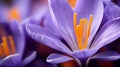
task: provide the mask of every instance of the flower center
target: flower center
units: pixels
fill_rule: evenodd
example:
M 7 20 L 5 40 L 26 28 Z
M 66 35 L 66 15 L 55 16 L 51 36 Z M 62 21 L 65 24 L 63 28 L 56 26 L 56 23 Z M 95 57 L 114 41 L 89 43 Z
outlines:
M 17 7 L 14 7 L 7 12 L 8 14 L 7 13 L 8 17 L 8 20 L 11 21 L 14 19 L 18 20 L 19 22 L 20 20 L 20 13 Z
M 74 20 L 73 18 L 74 22 L 73 20 L 74 24 L 74 29 L 77 41 L 79 49 L 81 50 L 87 48 L 88 43 L 88 39 L 90 35 L 90 30 L 92 25 L 93 19 L 93 15 L 90 15 L 90 19 L 89 22 L 86 18 L 80 19 L 79 24 L 77 24 L 77 19 L 76 21 L 77 15 L 78 14 L 74 13 Z
M 0 57 L 3 58 L 11 54 L 13 54 L 17 51 L 15 51 L 15 47 L 14 42 L 12 36 L 8 36 L 8 38 L 4 36 L 2 38 L 2 43 L 0 43 Z

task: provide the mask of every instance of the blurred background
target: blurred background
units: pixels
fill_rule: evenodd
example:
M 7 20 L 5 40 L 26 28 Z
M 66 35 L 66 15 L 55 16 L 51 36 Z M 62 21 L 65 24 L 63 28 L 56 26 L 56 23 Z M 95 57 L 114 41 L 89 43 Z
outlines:
M 48 10 L 48 1 L 46 0 L 0 0 L 0 21 L 1 23 L 6 22 L 10 22 L 14 19 L 15 19 L 20 22 L 21 25 L 23 23 L 21 22 L 27 18 L 32 16 L 37 17 L 38 21 L 41 21 L 45 19 L 43 18 L 38 18 L 44 15 L 44 12 Z M 35 60 L 26 66 L 29 67 L 58 67 L 56 66 L 61 67 L 77 67 L 77 64 L 73 61 L 71 61 L 55 65 L 47 63 L 46 60 L 47 56 L 51 54 L 52 53 L 57 52 L 57 51 L 50 48 L 46 46 L 40 45 L 41 44 L 35 41 L 27 34 L 25 30 L 24 31 L 26 39 L 26 44 L 24 54 L 27 52 L 29 52 L 29 50 L 33 50 L 37 51 L 37 56 Z M 89 67 L 120 67 L 120 60 L 113 61 L 91 60 L 89 64 Z M 109 46 L 106 46 L 102 48 L 97 52 L 100 53 L 98 52 L 110 51 L 108 50 L 112 51 L 116 51 L 120 53 L 120 38 L 115 41 L 109 44 Z M 113 2 L 119 6 L 120 6 L 120 0 L 112 0 L 112 2 Z M 38 14 L 37 16 L 35 15 Z M 0 32 L 2 31 L 1 29 Z

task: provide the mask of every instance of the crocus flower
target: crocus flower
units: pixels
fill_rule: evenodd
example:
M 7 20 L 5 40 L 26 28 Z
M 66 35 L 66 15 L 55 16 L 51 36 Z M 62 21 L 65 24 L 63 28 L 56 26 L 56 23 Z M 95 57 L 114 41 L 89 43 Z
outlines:
M 22 0 L 14 0 L 16 1 L 12 1 L 12 4 L 8 6 L 9 5 L 3 4 L 0 3 L 0 10 L 1 8 L 0 15 L 0 19 L 3 21 L 8 21 L 6 22 L 11 21 L 15 19 L 19 21 L 20 23 L 25 19 L 28 17 L 32 16 L 36 18 L 38 18 L 42 16 L 43 16 L 44 13 L 47 9 L 47 3 L 46 5 L 47 1 L 47 0 L 42 1 L 40 0 L 33 0 L 35 1 L 31 0 L 24 0 L 26 1 Z M 37 13 L 40 12 L 39 14 Z
M 24 18 L 28 16 L 28 10 L 31 10 L 29 9 L 29 5 L 30 1 L 27 0 L 22 3 L 22 0 L 16 0 L 11 2 L 12 4 L 8 6 L 9 5 L 4 4 L 0 4 L 1 12 L 2 16 L 0 16 L 4 19 L 3 20 L 8 22 L 9 20 L 9 22 L 15 19 L 19 21 L 24 20 L 22 19 L 26 19 Z
M 30 56 L 27 57 L 23 60 L 22 61 L 23 57 L 23 53 L 25 45 L 25 40 L 24 36 L 23 31 L 19 25 L 18 22 L 14 21 L 10 23 L 0 23 L 0 35 L 1 39 L 0 48 L 0 67 L 22 67 L 29 63 L 30 62 L 35 58 L 36 54 L 36 52 L 31 52 L 33 53 L 28 55 Z
M 39 42 L 41 42 L 45 45 L 62 52 L 65 54 L 62 54 L 54 53 L 49 56 L 48 55 L 47 62 L 54 63 L 60 63 L 72 60 L 75 60 L 79 65 L 83 64 L 84 61 L 88 61 L 91 57 L 92 59 L 115 60 L 120 58 L 120 54 L 116 52 L 111 51 L 109 52 L 105 52 L 95 55 L 94 54 L 101 48 L 105 46 L 118 38 L 119 38 L 120 30 L 120 22 L 119 24 L 120 18 L 118 18 L 105 22 L 101 27 L 101 23 L 102 23 L 104 9 L 103 8 L 103 4 L 102 0 L 78 0 L 75 7 L 71 7 L 67 1 L 68 0 L 49 0 L 50 9 L 51 11 L 52 21 L 54 21 L 53 25 L 49 25 L 58 31 L 56 32 L 50 28 L 38 26 L 39 25 L 30 24 L 26 24 L 26 27 L 27 31 L 32 38 Z M 60 34 L 60 36 L 54 35 L 56 34 Z M 51 22 L 49 21 L 49 23 L 53 23 Z
M 104 2 L 105 6 L 105 15 L 107 20 L 110 20 L 115 19 L 120 17 L 120 7 L 114 3 L 112 2 L 108 2 L 106 1 Z

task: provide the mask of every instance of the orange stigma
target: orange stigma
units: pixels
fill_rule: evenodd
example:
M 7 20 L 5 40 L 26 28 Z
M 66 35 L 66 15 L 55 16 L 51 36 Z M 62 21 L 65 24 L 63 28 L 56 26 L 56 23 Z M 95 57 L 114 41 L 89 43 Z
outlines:
M 2 39 L 2 43 L 0 45 L 0 57 L 3 58 L 11 54 L 14 54 L 16 52 L 15 49 L 14 42 L 12 36 L 8 36 L 8 40 L 7 37 L 3 36 Z M 8 41 L 9 41 L 9 42 L 8 43 Z
M 76 1 L 78 0 L 67 0 L 68 2 L 71 6 L 72 7 L 74 8 L 76 4 Z
M 20 13 L 17 7 L 13 7 L 10 11 L 9 9 L 7 16 L 8 14 L 8 20 L 11 21 L 14 19 L 15 19 L 19 21 L 20 21 Z
M 77 41 L 79 49 L 81 50 L 87 48 L 88 43 L 88 39 L 90 35 L 90 30 L 92 25 L 93 19 L 93 15 L 90 15 L 90 19 L 89 22 L 86 18 L 80 19 L 79 24 L 77 24 L 77 15 L 78 14 L 74 13 L 74 19 L 73 20 L 74 24 L 74 28 Z

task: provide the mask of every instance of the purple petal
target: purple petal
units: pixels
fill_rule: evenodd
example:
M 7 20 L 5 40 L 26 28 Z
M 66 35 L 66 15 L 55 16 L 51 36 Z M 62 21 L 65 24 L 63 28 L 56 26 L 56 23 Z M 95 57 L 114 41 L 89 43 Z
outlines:
M 108 19 L 109 20 L 116 19 L 114 18 L 120 17 L 120 7 L 110 2 L 106 2 L 104 3 L 108 6 L 105 7 L 105 14 Z
M 96 55 L 91 58 L 94 59 L 105 60 L 112 61 L 120 59 L 120 54 L 116 52 L 110 51 L 106 51 L 108 52 L 104 52 Z
M 75 9 L 75 13 L 76 11 L 78 16 L 77 19 L 78 23 L 80 19 L 83 18 L 87 18 L 89 21 L 90 15 L 93 15 L 93 21 L 91 31 L 89 43 L 91 42 L 99 27 L 101 23 L 103 16 L 103 4 L 102 0 L 77 0 L 77 4 Z
M 58 38 L 54 33 L 54 31 L 46 27 L 43 27 L 38 25 L 26 23 L 26 29 L 30 30 L 32 32 L 39 34 L 43 34 L 54 38 Z M 56 35 L 58 33 L 59 34 L 57 31 Z
M 63 52 L 68 52 L 66 53 L 70 52 L 70 49 L 63 44 L 59 39 L 54 36 L 52 36 L 52 34 L 46 29 L 45 29 L 42 27 L 36 25 L 30 24 L 26 24 L 26 29 L 28 33 L 32 38 L 41 43 L 42 43 L 47 46 L 52 48 Z
M 46 35 L 57 37 L 60 37 L 60 33 L 59 32 L 56 28 L 52 20 L 49 12 L 45 12 L 47 13 L 43 16 L 41 21 L 38 21 L 34 18 L 27 18 L 24 22 L 23 20 L 24 24 L 22 25 L 25 25 L 27 23 L 39 25 L 42 29 L 46 29 L 47 31 Z M 41 30 L 40 29 L 40 31 L 41 31 Z M 39 32 L 39 31 L 38 30 L 38 32 Z M 48 32 L 49 32 L 49 33 L 48 34 Z
M 5 5 L 1 4 L 0 7 L 1 11 L 0 9 L 0 24 L 2 22 L 6 22 L 7 20 L 6 12 L 7 10 Z
M 22 63 L 23 63 L 24 67 L 26 65 L 35 59 L 36 55 L 36 52 L 35 51 L 31 53 L 28 57 L 24 59 Z
M 42 18 L 44 15 L 48 10 L 48 5 L 47 0 L 41 1 L 43 0 L 36 0 L 38 1 L 33 1 L 34 4 L 30 4 L 32 5 L 32 14 L 31 12 L 32 18 L 33 18 L 38 21 L 42 20 Z
M 14 21 L 10 23 L 10 28 L 12 32 L 13 38 L 15 42 L 15 45 L 17 53 L 23 53 L 23 52 L 25 45 L 25 40 L 22 28 L 20 26 L 18 23 L 19 22 Z
M 120 37 L 120 17 L 118 18 L 117 18 L 113 20 L 107 22 L 103 25 L 95 38 L 95 39 L 92 44 L 92 47 L 90 47 L 96 51 L 100 49 L 102 47 L 110 43 Z M 95 48 L 92 48 L 93 47 Z
M 22 67 L 21 61 L 22 59 L 22 55 L 18 54 L 12 54 L 14 55 L 10 55 L 6 57 L 2 60 L 0 62 L 0 67 Z
M 60 34 L 53 21 L 49 12 L 48 11 L 44 17 L 44 21 L 43 26 L 49 28 L 47 29 L 52 30 L 53 34 L 56 36 L 60 37 Z
M 22 23 L 23 27 L 26 23 L 36 24 L 39 25 L 41 23 L 38 23 L 38 22 L 35 18 L 30 17 L 26 18 L 26 19 L 22 21 Z M 43 17 L 39 18 L 39 19 L 43 19 L 41 18 Z
M 113 1 L 111 0 L 102 0 L 105 1 Z
M 95 51 L 89 49 L 85 49 L 83 50 L 75 51 L 71 53 L 71 55 L 77 58 L 81 59 L 88 58 L 94 54 L 93 52 Z
M 71 7 L 66 0 L 49 0 L 51 9 L 53 12 L 52 14 L 51 12 L 52 16 L 53 16 L 55 17 L 51 19 L 55 20 L 56 23 L 57 21 L 57 25 L 56 25 L 60 32 L 63 37 L 72 49 L 74 50 L 78 49 L 75 37 L 74 30 L 73 25 L 74 27 L 73 22 L 73 11 Z
M 48 19 L 44 19 L 44 16 L 46 16 L 47 11 L 48 13 L 47 9 L 41 10 L 43 11 L 39 10 L 37 13 L 35 12 L 36 13 L 31 16 L 27 18 L 23 21 L 22 22 L 23 26 L 25 23 L 29 23 L 27 22 L 34 24 L 40 25 L 45 21 Z M 44 7 L 43 6 L 43 8 L 44 8 Z M 39 13 L 38 14 L 38 12 L 39 12 Z M 49 20 L 49 22 L 50 22 L 50 21 Z
M 46 61 L 50 63 L 57 63 L 55 64 L 66 62 L 74 59 L 70 57 L 64 55 L 58 54 L 52 53 L 54 54 L 49 55 Z

